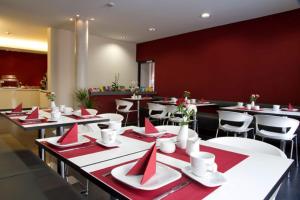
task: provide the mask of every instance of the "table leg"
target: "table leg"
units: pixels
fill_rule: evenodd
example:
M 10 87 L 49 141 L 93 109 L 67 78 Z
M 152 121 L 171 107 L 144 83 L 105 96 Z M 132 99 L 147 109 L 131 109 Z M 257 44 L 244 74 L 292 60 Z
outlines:
M 137 101 L 137 124 L 139 128 L 140 126 L 140 101 Z
M 58 158 L 57 160 L 57 170 L 58 174 L 60 174 L 62 178 L 65 178 L 65 166 L 64 162 L 59 160 Z M 63 135 L 64 131 L 64 127 L 58 127 L 57 126 L 56 131 L 57 136 L 59 136 Z
M 42 161 L 45 161 L 45 153 L 44 148 L 43 148 L 39 146 L 39 156 Z M 45 129 L 39 129 L 38 132 L 38 139 L 42 139 L 45 138 Z

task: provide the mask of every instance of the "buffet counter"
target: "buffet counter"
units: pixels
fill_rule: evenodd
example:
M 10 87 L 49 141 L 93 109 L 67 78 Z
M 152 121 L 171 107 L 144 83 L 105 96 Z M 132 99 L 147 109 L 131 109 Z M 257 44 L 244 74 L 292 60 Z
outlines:
M 47 91 L 42 90 L 38 89 L 34 89 L 14 88 L 0 88 L 0 109 L 2 110 L 6 109 L 10 109 L 18 105 L 19 103 L 23 103 L 23 107 L 26 108 L 30 108 L 33 106 L 38 106 L 42 108 L 50 107 L 49 106 L 49 102 L 46 95 Z

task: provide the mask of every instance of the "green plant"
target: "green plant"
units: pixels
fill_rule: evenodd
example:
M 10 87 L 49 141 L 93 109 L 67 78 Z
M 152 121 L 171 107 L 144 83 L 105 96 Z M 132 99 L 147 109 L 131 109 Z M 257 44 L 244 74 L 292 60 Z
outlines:
M 53 101 L 55 101 L 56 96 L 54 92 L 47 92 L 46 97 L 47 95 L 48 100 Z
M 111 87 L 113 91 L 118 91 L 120 86 L 119 81 L 120 76 L 118 72 L 116 75 L 115 73 L 115 81 L 113 81 Z
M 89 93 L 87 89 L 79 89 L 75 91 L 75 96 L 76 100 L 79 104 L 79 106 L 83 106 L 87 108 L 92 108 L 93 106 L 91 99 L 90 101 Z

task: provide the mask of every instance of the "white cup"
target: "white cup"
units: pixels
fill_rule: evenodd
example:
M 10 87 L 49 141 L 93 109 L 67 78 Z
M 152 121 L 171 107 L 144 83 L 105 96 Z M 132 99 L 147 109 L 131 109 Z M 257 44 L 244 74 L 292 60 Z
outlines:
M 246 106 L 247 110 L 251 110 L 252 106 L 251 104 L 247 104 Z
M 211 153 L 205 152 L 196 152 L 198 153 L 193 152 L 191 155 L 190 159 L 192 172 L 194 174 L 197 176 L 201 177 L 210 175 L 212 173 L 217 171 L 217 165 L 215 162 L 215 155 Z
M 51 119 L 54 120 L 59 120 L 61 116 L 61 113 L 57 110 L 53 111 L 51 113 Z
M 109 124 L 108 128 L 113 130 L 117 131 L 118 134 L 120 134 L 122 126 L 122 122 L 118 121 L 111 121 L 107 124 Z
M 174 143 L 170 141 L 163 141 L 165 142 L 161 142 L 160 146 L 160 150 L 164 153 L 174 153 L 176 149 L 175 143 Z
M 257 105 L 253 108 L 256 110 L 260 110 L 260 106 L 258 105 Z
M 116 138 L 116 131 L 111 129 L 103 129 L 102 128 L 101 133 L 102 142 L 106 144 L 110 144 L 115 142 Z
M 188 138 L 187 142 L 186 151 L 187 154 L 190 155 L 195 152 L 196 153 L 198 153 L 200 149 L 199 148 L 200 142 L 200 138 L 196 137 L 191 137 L 193 138 Z
M 172 97 L 171 100 L 171 102 L 176 103 L 177 99 L 178 98 Z
M 142 99 L 142 96 L 140 95 L 137 96 L 138 99 Z
M 59 107 L 59 111 L 62 112 L 66 111 L 65 110 L 65 105 L 60 105 Z
M 69 115 L 71 115 L 73 111 L 73 108 L 69 107 L 65 107 L 64 110 L 64 114 Z
M 195 104 L 196 103 L 196 99 L 191 99 L 191 103 Z
M 280 111 L 280 105 L 273 105 L 273 111 L 277 111 L 276 112 Z
M 239 107 L 243 107 L 243 102 L 238 102 L 237 105 Z

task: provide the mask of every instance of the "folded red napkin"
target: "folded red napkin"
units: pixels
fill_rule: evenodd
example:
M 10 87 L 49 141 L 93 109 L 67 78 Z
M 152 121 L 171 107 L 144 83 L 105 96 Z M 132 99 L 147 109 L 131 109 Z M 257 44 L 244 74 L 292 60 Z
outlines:
M 141 184 L 143 184 L 148 181 L 151 177 L 155 175 L 156 171 L 156 151 L 157 151 L 156 147 L 156 143 L 154 143 L 154 144 L 148 152 L 141 158 L 138 161 L 129 171 L 126 175 L 143 175 L 142 179 L 141 180 Z
M 18 106 L 13 109 L 12 108 L 12 112 L 22 112 L 22 104 L 21 102 Z
M 30 114 L 25 118 L 28 119 L 38 119 L 39 117 L 39 108 L 37 108 L 30 113 L 32 114 Z
M 84 115 L 91 115 L 82 105 L 81 109 L 81 113 L 82 117 Z
M 68 144 L 78 142 L 78 125 L 76 124 L 75 123 L 71 129 L 70 129 L 62 136 L 61 137 L 57 142 L 61 144 Z
M 288 106 L 288 110 L 293 110 L 294 109 L 291 103 L 289 103 Z
M 148 133 L 158 133 L 159 132 L 155 127 L 150 121 L 148 118 L 145 118 L 145 131 L 146 135 Z

